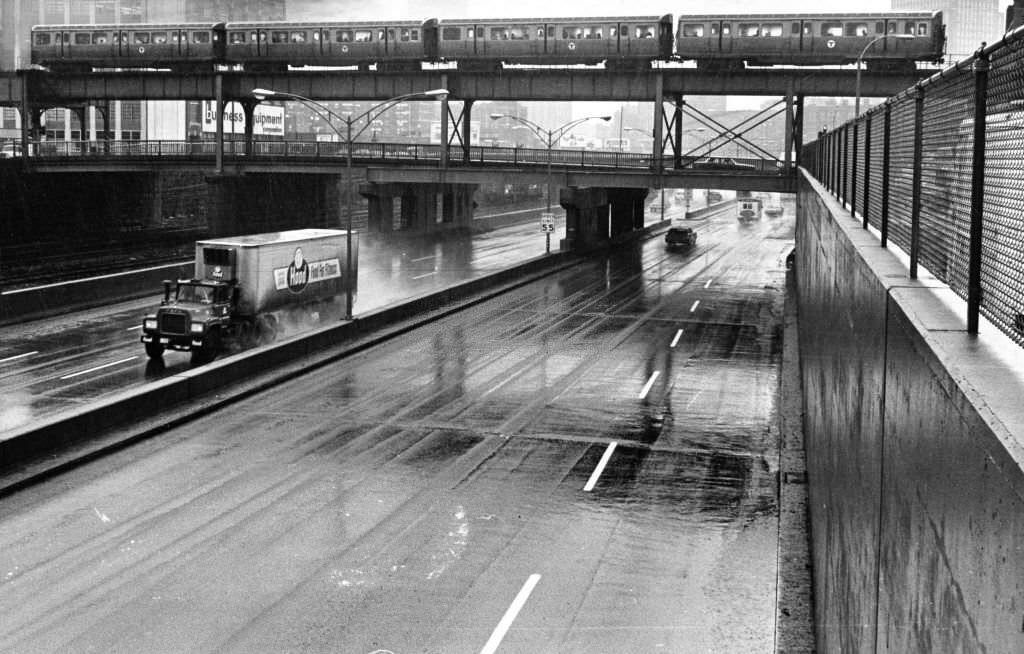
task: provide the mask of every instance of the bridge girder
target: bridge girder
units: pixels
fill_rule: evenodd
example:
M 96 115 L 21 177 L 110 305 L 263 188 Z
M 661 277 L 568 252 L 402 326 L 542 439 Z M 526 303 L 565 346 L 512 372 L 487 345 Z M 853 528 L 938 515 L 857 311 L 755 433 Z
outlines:
M 225 101 L 250 99 L 254 88 L 268 88 L 322 100 L 359 100 L 376 101 L 433 88 L 449 88 L 452 100 L 593 101 L 652 101 L 658 91 L 670 98 L 679 95 L 738 95 L 777 96 L 782 88 L 801 96 L 854 97 L 857 71 L 850 69 L 751 69 L 727 74 L 706 72 L 691 68 L 664 68 L 638 72 L 567 69 L 519 69 L 490 73 L 459 72 L 454 70 L 425 70 L 415 73 L 372 73 L 349 71 L 292 71 L 272 74 L 235 71 L 203 74 L 182 74 L 170 72 L 123 72 L 49 73 L 42 70 L 0 74 L 0 105 L 19 106 L 26 94 L 35 105 L 60 106 L 102 100 L 209 100 L 216 97 L 215 86 L 218 74 L 222 80 Z M 890 97 L 908 88 L 937 71 L 921 69 L 914 74 L 862 73 L 861 97 Z

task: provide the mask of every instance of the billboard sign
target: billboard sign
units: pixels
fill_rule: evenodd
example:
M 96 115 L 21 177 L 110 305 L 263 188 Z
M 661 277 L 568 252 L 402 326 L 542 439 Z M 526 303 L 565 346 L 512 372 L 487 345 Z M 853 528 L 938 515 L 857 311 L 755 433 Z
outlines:
M 269 105 L 261 103 L 255 107 L 253 134 L 267 136 L 284 136 L 284 107 L 279 105 Z M 245 116 L 240 103 L 230 102 L 225 106 L 224 121 L 224 134 L 245 134 Z M 204 132 L 211 133 L 216 132 L 216 103 L 212 101 L 203 101 L 202 106 L 202 128 Z

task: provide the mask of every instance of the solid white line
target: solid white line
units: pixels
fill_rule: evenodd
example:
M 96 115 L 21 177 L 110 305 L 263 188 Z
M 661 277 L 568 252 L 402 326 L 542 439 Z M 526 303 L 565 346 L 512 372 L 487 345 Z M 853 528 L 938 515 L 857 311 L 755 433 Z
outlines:
M 138 330 L 142 328 L 142 325 L 140 324 L 135 326 L 127 328 L 126 331 L 131 331 Z
M 4 359 L 0 359 L 0 364 L 28 357 L 33 355 L 38 354 L 38 351 L 32 351 L 21 354 L 9 357 Z
M 527 580 L 495 629 L 480 654 L 495 654 L 505 635 L 537 584 L 541 578 L 541 574 L 532 574 Z
M 647 395 L 651 389 L 655 381 L 658 377 L 660 375 L 660 371 L 654 371 L 640 393 L 638 399 L 644 399 Z
M 107 368 L 138 359 L 140 356 L 134 356 L 123 359 L 102 365 L 92 368 L 67 375 L 59 378 L 61 380 L 66 380 L 100 370 Z
M 608 446 L 597 466 L 590 477 L 583 490 L 586 492 L 592 491 L 609 460 L 617 445 L 617 441 L 611 441 Z
M 418 262 L 432 259 L 436 259 L 436 255 L 431 255 L 427 256 L 413 259 L 409 260 L 412 262 Z
M 121 277 L 128 275 L 157 270 L 169 267 L 173 265 L 179 265 L 171 263 L 159 266 L 130 271 L 114 273 L 78 279 L 67 282 L 61 282 L 0 292 L 0 295 L 13 295 L 79 283 L 112 278 Z M 186 264 L 191 262 L 184 261 L 180 263 Z
M 691 313 L 695 311 L 700 302 L 700 300 L 696 300 L 691 307 L 690 311 Z
M 414 280 L 416 280 L 437 274 L 436 270 L 433 272 L 432 272 L 417 276 L 411 278 Z
M 684 330 L 680 329 L 676 332 L 675 336 L 670 345 L 670 348 L 675 348 L 677 345 Z
M 709 279 L 704 286 L 705 289 L 709 288 L 713 280 L 714 279 Z

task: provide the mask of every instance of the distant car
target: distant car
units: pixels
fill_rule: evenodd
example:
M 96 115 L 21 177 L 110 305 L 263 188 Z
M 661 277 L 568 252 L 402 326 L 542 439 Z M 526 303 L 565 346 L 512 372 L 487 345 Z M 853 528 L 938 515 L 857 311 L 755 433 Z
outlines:
M 781 216 L 784 212 L 784 207 L 777 205 L 768 205 L 763 210 L 764 215 L 770 218 L 775 218 Z
M 692 163 L 692 168 L 703 170 L 728 171 L 752 171 L 757 168 L 753 163 L 739 162 L 732 158 L 724 157 L 707 157 L 709 158 L 698 159 Z
M 648 206 L 648 211 L 651 213 L 656 213 L 660 214 L 663 210 L 663 205 L 659 202 L 655 202 Z
M 706 199 L 709 204 L 721 202 L 723 201 L 723 197 L 721 193 L 716 191 L 708 191 L 706 195 Z
M 23 153 L 21 145 L 16 143 L 8 143 L 0 147 L 0 158 L 8 158 L 21 157 Z
M 693 246 L 697 240 L 697 234 L 693 228 L 687 227 L 680 227 L 676 226 L 669 229 L 665 236 L 665 241 L 668 248 L 683 247 Z

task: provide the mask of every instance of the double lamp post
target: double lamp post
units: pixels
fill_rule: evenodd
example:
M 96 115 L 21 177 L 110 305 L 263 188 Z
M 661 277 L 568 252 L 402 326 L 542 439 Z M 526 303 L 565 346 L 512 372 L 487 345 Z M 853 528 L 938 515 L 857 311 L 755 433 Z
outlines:
M 293 93 L 257 88 L 251 92 L 258 101 L 269 100 L 291 100 L 300 102 L 307 106 L 322 119 L 342 139 L 346 146 L 346 260 L 345 271 L 346 301 L 345 320 L 351 320 L 353 315 L 353 285 L 352 248 L 353 214 L 352 172 L 353 142 L 382 114 L 403 101 L 418 98 L 437 98 L 444 100 L 448 95 L 448 89 L 437 89 L 401 95 L 382 101 L 357 116 L 342 116 L 334 112 L 322 103 Z M 344 134 L 333 122 L 332 118 L 337 119 L 345 124 Z M 364 119 L 366 123 L 353 134 L 353 125 Z
M 509 119 L 520 123 L 527 127 L 545 146 L 547 150 L 546 215 L 550 220 L 552 216 L 552 151 L 555 145 L 574 127 L 589 120 L 598 120 L 609 121 L 613 118 L 609 115 L 603 116 L 588 116 L 570 121 L 554 129 L 547 129 L 536 123 L 520 116 L 508 114 L 493 113 L 489 115 L 492 120 Z M 546 252 L 550 253 L 550 231 L 546 229 Z

